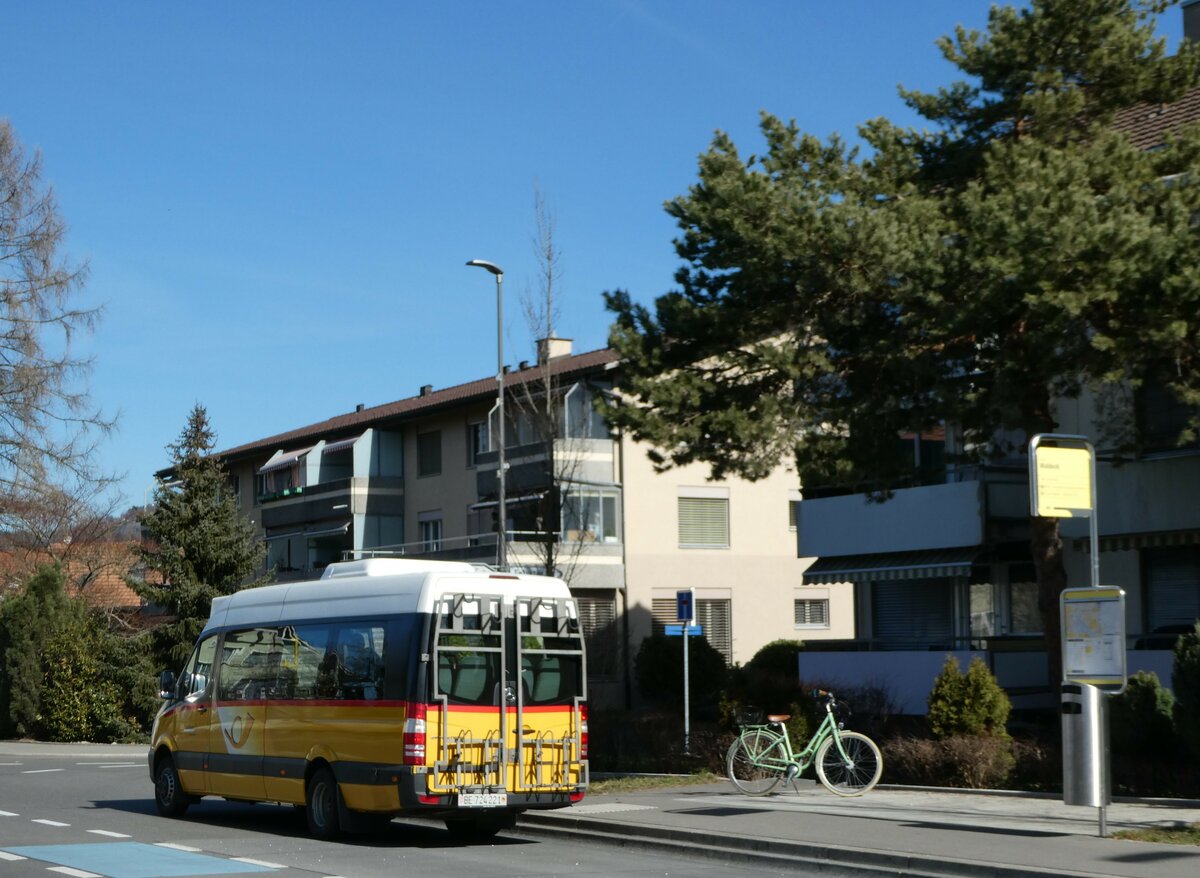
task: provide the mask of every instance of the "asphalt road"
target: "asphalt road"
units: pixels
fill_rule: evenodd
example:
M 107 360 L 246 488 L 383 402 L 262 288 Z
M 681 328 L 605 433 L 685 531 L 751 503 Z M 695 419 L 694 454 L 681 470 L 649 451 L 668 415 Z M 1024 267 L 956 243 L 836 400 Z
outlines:
M 163 819 L 155 813 L 144 747 L 0 743 L 0 878 L 109 876 L 119 878 L 247 874 L 357 878 L 404 875 L 489 876 L 543 875 L 722 876 L 739 872 L 738 864 L 568 841 L 535 839 L 502 834 L 488 843 L 456 844 L 440 823 L 395 820 L 383 833 L 331 843 L 308 838 L 301 813 L 289 807 L 239 804 L 206 798 L 180 820 Z

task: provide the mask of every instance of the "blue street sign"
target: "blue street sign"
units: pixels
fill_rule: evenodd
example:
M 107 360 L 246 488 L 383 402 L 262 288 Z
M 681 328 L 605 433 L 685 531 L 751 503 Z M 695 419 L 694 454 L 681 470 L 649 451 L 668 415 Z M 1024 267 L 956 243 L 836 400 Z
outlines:
M 667 636 L 683 636 L 683 632 L 684 626 L 680 625 L 666 625 L 663 630 Z M 688 629 L 688 636 L 702 636 L 703 631 L 702 626 L 692 625 Z
M 695 619 L 695 598 L 694 589 L 677 590 L 677 620 L 681 622 L 694 623 Z

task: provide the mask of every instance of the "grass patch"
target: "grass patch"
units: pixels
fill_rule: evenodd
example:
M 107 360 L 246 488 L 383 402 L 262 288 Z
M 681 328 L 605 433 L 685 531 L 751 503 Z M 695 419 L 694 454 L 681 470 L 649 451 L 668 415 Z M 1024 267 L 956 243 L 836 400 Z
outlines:
M 1156 827 L 1134 830 L 1124 830 L 1113 833 L 1113 838 L 1149 842 L 1194 845 L 1200 846 L 1200 823 L 1193 823 L 1189 825 L 1179 825 L 1171 827 Z
M 706 771 L 688 775 L 630 775 L 591 781 L 588 790 L 589 794 L 604 794 L 645 791 L 720 782 L 727 778 Z

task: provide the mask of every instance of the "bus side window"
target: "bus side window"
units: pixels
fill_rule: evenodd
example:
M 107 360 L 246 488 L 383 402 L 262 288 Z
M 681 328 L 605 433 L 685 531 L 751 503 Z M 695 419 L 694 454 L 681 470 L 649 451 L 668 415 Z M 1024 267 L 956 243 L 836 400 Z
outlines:
M 338 677 L 337 684 L 340 697 L 359 700 L 376 700 L 382 697 L 384 674 L 384 646 L 385 630 L 381 623 L 350 623 L 342 626 L 338 633 L 338 644 L 336 649 Z
M 224 650 L 219 675 L 218 699 L 222 701 L 242 701 L 261 700 L 274 696 L 281 656 L 281 648 L 276 629 L 257 628 L 226 633 Z
M 330 626 L 323 624 L 311 624 L 284 628 L 282 639 L 281 676 L 291 688 L 290 699 L 309 700 L 329 696 L 318 694 L 322 664 L 325 660 L 330 631 Z

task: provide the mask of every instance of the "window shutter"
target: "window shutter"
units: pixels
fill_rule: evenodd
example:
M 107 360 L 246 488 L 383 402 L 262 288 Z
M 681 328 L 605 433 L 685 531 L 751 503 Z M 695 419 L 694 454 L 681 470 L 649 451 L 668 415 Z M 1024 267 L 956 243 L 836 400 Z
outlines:
M 700 497 L 678 497 L 679 546 L 687 547 L 727 548 L 729 544 L 729 502 L 727 498 Z
M 794 603 L 794 625 L 799 626 L 829 626 L 828 599 L 796 599 Z
M 576 600 L 581 632 L 584 637 L 587 655 L 589 677 L 609 677 L 617 675 L 619 663 L 619 640 L 617 630 L 616 597 L 610 593 L 596 596 L 576 596 Z

